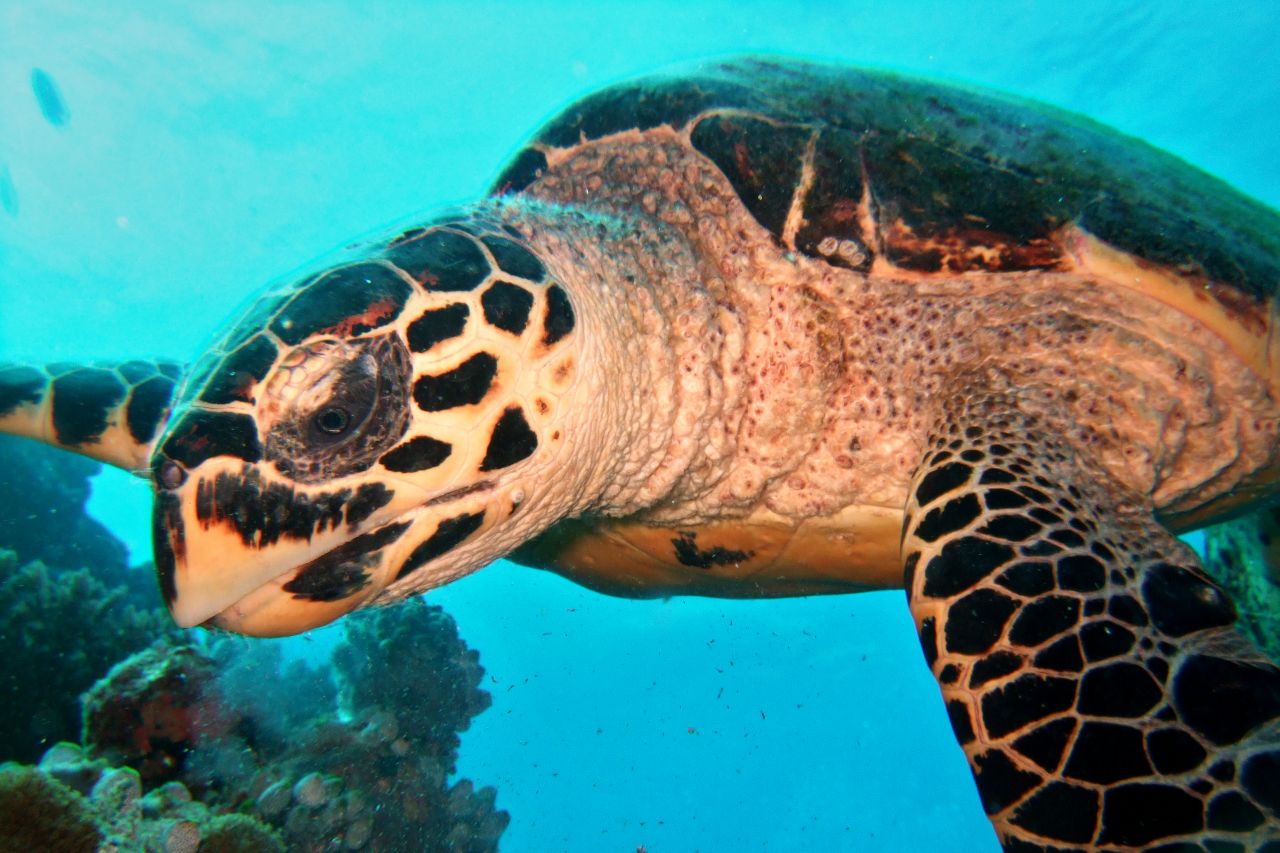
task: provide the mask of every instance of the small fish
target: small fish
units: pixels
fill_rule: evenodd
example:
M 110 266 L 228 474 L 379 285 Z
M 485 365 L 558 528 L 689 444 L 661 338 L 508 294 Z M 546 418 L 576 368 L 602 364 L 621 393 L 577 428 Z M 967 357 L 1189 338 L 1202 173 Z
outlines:
M 57 85 L 51 76 L 41 68 L 33 68 L 31 74 L 31 86 L 42 113 L 47 121 L 55 127 L 65 126 L 69 120 L 69 112 Z
M 16 188 L 7 165 L 0 162 L 0 206 L 13 217 L 18 216 L 19 202 Z

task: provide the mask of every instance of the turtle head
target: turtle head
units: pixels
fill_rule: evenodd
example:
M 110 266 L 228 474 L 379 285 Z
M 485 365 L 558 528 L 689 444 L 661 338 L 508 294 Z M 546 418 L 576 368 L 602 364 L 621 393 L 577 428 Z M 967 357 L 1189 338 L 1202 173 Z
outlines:
M 536 497 L 549 448 L 562 439 L 560 398 L 573 381 L 573 311 L 567 296 L 515 232 L 474 219 L 443 221 L 352 247 L 341 261 L 264 294 L 198 364 L 181 392 L 151 462 L 157 495 L 154 522 L 156 561 L 162 592 L 179 625 L 209 624 L 250 635 L 281 635 L 307 630 L 373 601 L 388 601 L 448 582 L 503 555 L 556 520 Z

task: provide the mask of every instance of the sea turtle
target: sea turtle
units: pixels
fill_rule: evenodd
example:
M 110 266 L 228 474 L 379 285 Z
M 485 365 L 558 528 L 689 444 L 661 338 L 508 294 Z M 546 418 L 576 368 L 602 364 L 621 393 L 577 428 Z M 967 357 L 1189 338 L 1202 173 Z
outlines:
M 268 289 L 183 379 L 173 365 L 10 367 L 0 373 L 0 426 L 152 476 L 158 584 L 177 622 L 261 635 L 297 633 L 359 607 L 418 594 L 506 556 L 617 595 L 789 596 L 902 586 L 984 804 L 1006 848 L 1280 849 L 1280 670 L 1237 631 L 1234 604 L 1174 534 L 1259 506 L 1280 492 L 1280 355 L 1276 294 L 1280 279 L 1280 216 L 1175 158 L 1078 116 L 1015 98 L 884 73 L 747 58 L 621 84 L 578 101 L 541 129 L 505 168 L 485 200 L 352 245 L 311 274 Z

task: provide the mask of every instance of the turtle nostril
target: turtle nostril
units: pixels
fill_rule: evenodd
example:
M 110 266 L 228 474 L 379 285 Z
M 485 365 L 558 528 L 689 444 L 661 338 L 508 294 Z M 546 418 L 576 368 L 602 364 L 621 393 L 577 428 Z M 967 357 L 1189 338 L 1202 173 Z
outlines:
M 156 470 L 156 476 L 157 484 L 162 488 L 170 490 L 176 489 L 184 483 L 187 475 L 181 466 L 171 460 L 165 460 Z

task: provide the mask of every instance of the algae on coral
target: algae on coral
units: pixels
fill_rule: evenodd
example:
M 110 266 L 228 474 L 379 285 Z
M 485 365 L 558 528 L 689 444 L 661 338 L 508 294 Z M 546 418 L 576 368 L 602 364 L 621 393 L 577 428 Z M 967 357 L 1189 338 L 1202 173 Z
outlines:
M 98 849 L 102 834 L 92 809 L 75 791 L 32 767 L 9 764 L 0 767 L 0 853 L 32 853 L 36 851 L 57 851 L 61 853 L 95 853 Z
M 240 814 L 228 814 L 212 818 L 203 832 L 199 853 L 285 853 L 285 848 L 277 833 L 268 826 L 249 816 Z

